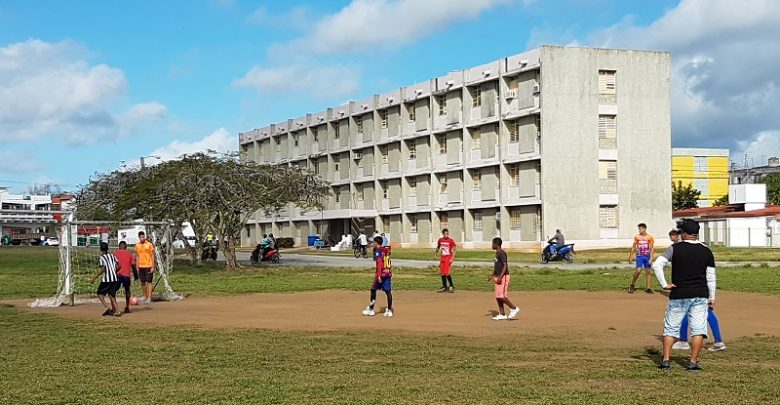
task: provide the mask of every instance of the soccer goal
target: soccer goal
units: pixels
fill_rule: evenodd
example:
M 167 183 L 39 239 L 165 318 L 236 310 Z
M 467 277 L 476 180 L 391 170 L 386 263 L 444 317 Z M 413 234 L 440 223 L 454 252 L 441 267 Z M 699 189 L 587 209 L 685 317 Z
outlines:
M 134 246 L 138 241 L 138 231 L 144 231 L 147 237 L 155 246 L 155 260 L 153 301 L 171 301 L 180 300 L 185 297 L 174 292 L 171 286 L 169 277 L 173 268 L 173 242 L 170 224 L 162 222 L 117 222 L 74 220 L 71 215 L 58 229 L 59 249 L 59 270 L 56 293 L 53 297 L 38 299 L 31 303 L 30 307 L 55 307 L 63 305 L 74 305 L 96 301 L 96 291 L 97 283 L 90 282 L 99 269 L 100 245 L 103 241 L 108 244 L 110 253 L 118 250 L 120 242 L 125 242 L 129 251 L 133 252 Z M 133 295 L 141 296 L 139 283 L 133 281 Z M 117 299 L 124 294 L 124 290 L 120 289 Z

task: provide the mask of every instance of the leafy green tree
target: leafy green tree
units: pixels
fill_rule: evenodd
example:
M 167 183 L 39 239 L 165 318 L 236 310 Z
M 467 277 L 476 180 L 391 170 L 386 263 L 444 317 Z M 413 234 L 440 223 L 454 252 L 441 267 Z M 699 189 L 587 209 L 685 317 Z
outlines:
M 771 173 L 764 177 L 760 182 L 766 184 L 767 190 L 767 203 L 774 205 L 780 205 L 780 174 L 776 173 Z
M 729 198 L 728 194 L 714 201 L 713 205 L 717 207 L 722 206 L 728 205 L 729 203 Z
M 683 186 L 682 181 L 678 181 L 676 185 L 673 181 L 672 184 L 672 198 L 673 210 L 676 211 L 686 209 L 694 208 L 698 207 L 698 200 L 701 194 L 699 190 L 696 189 L 690 184 Z

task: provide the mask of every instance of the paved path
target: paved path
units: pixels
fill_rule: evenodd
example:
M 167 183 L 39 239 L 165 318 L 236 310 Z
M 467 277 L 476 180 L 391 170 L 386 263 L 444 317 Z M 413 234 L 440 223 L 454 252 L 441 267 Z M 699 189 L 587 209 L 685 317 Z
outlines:
M 371 259 L 357 259 L 353 257 L 319 254 L 314 255 L 289 253 L 285 254 L 283 250 L 281 264 L 286 266 L 305 267 L 309 266 L 320 267 L 346 267 L 351 268 L 372 267 Z M 556 262 L 545 264 L 526 262 L 510 262 L 511 267 L 522 267 L 545 268 L 567 270 L 588 270 L 610 268 L 619 268 L 629 270 L 633 269 L 633 265 L 626 263 L 587 263 L 576 263 L 571 264 Z M 401 267 L 418 268 L 424 268 L 438 265 L 437 261 L 431 260 L 427 261 L 423 260 L 393 259 L 393 265 Z M 493 263 L 485 261 L 456 261 L 454 265 L 462 267 L 492 267 Z M 722 267 L 731 266 L 743 266 L 749 264 L 756 266 L 762 263 L 734 262 L 724 262 L 717 264 Z M 250 252 L 237 252 L 238 261 L 249 262 Z M 780 267 L 780 262 L 765 262 L 771 267 Z

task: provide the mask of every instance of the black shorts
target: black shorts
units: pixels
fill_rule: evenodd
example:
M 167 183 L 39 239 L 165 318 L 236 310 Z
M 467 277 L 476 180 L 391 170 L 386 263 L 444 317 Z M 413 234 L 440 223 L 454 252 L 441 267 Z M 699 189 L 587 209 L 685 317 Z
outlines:
M 97 289 L 97 295 L 105 296 L 107 295 L 113 297 L 115 297 L 118 290 L 120 286 L 120 282 L 101 282 Z
M 120 287 L 123 287 L 126 296 L 130 296 L 131 292 L 131 279 L 128 275 L 128 277 L 122 276 L 118 276 L 118 281 L 120 285 Z
M 153 281 L 153 273 L 152 269 L 148 268 L 140 268 L 138 269 L 139 273 L 139 279 L 142 284 L 145 283 L 152 283 Z

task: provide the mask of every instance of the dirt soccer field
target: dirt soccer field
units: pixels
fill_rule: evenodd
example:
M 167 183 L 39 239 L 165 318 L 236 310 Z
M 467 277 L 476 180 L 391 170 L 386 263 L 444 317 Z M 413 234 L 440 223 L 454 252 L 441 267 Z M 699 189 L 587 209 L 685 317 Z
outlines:
M 117 319 L 109 318 L 103 321 L 138 324 L 183 325 L 211 328 L 268 329 L 286 331 L 338 331 L 380 329 L 416 334 L 437 334 L 492 339 L 500 335 L 521 339 L 527 335 L 553 335 L 603 347 L 627 348 L 658 345 L 667 298 L 659 293 L 648 295 L 644 293 L 563 291 L 557 292 L 516 292 L 510 296 L 522 310 L 516 320 L 494 321 L 490 319 L 497 311 L 490 293 L 463 291 L 452 294 L 418 291 L 395 291 L 396 317 L 389 319 L 382 316 L 364 317 L 360 312 L 366 305 L 368 294 L 361 291 L 323 291 L 276 294 L 260 294 L 216 297 L 191 297 L 183 301 L 133 307 L 134 312 Z M 780 336 L 780 297 L 738 292 L 719 292 L 716 309 L 726 341 L 758 335 Z M 101 308 L 97 303 L 79 306 L 28 310 L 57 314 L 68 317 L 99 319 Z M 379 293 L 377 309 L 384 310 L 384 295 Z M 23 305 L 28 301 L 14 301 L 15 305 Z

